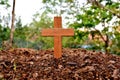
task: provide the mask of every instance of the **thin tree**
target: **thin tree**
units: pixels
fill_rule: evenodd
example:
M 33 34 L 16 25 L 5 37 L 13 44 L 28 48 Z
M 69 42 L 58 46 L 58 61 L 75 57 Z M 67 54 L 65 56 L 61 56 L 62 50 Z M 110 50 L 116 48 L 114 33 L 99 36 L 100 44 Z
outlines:
M 14 32 L 14 27 L 15 15 L 15 4 L 16 0 L 13 0 L 13 4 L 12 15 L 12 17 L 11 27 L 10 38 L 10 46 L 12 47 L 13 46 L 13 42 Z

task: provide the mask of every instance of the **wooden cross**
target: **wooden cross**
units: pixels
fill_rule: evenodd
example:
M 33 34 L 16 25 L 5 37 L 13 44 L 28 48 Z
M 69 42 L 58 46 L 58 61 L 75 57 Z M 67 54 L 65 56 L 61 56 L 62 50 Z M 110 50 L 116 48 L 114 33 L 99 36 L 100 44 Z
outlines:
M 62 18 L 60 17 L 54 17 L 54 29 L 43 29 L 42 32 L 42 36 L 54 36 L 54 57 L 56 58 L 60 58 L 62 55 L 62 36 L 73 36 L 74 34 L 74 30 L 72 29 L 62 29 Z

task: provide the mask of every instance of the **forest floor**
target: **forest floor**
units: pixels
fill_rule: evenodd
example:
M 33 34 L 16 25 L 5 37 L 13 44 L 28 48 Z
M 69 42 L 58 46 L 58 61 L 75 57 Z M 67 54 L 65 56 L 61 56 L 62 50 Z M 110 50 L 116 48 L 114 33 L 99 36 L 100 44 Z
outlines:
M 17 49 L 5 50 L 1 50 L 0 53 L 0 80 L 120 80 L 120 56 L 115 55 L 111 54 L 105 54 L 101 52 L 90 51 L 82 49 L 63 49 L 62 53 L 63 53 L 62 57 L 59 59 L 54 59 L 53 54 L 53 50 L 38 50 L 23 48 L 15 48 Z

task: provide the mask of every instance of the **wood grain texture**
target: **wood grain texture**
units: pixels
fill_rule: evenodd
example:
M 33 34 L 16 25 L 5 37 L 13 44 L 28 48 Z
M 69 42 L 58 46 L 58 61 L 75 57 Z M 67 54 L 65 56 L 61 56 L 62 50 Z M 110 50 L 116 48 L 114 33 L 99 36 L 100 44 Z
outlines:
M 62 37 L 60 36 L 55 36 L 54 39 L 54 57 L 56 58 L 60 58 L 62 55 Z
M 58 59 L 59 58 L 62 56 L 62 39 L 60 38 L 62 38 L 60 34 L 61 31 L 58 30 L 62 29 L 62 18 L 60 17 L 54 17 L 54 31 L 53 29 L 51 35 L 53 32 L 54 36 L 54 57 Z M 59 31 L 59 32 L 58 33 L 58 31 Z
M 55 17 L 54 18 L 54 28 L 62 28 L 62 17 L 57 16 Z
M 73 36 L 74 34 L 74 30 L 72 29 L 64 29 L 60 28 L 57 28 L 53 29 L 43 29 L 42 32 L 42 36 Z

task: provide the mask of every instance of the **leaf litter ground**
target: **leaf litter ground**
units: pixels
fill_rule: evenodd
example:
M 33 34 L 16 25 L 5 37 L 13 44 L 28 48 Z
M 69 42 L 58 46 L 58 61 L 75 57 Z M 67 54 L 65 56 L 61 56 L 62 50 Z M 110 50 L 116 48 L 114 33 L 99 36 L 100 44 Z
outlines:
M 17 49 L 5 50 L 1 50 L 0 53 L 0 80 L 120 80 L 120 56 L 115 55 L 111 54 L 105 54 L 100 52 L 90 51 L 82 49 L 63 49 L 62 54 L 63 52 L 62 58 L 58 59 L 54 59 L 53 54 L 53 50 L 36 50 L 24 48 L 15 48 Z

